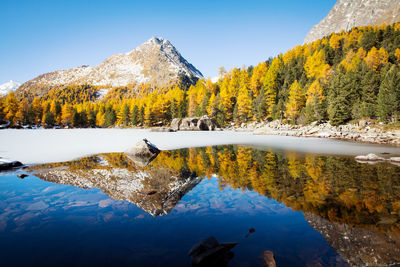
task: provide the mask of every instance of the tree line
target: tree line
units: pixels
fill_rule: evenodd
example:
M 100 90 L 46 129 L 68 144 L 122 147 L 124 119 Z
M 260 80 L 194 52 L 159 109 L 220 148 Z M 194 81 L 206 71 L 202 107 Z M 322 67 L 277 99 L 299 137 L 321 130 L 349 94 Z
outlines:
M 221 68 L 219 72 L 219 80 L 215 83 L 210 80 L 200 79 L 193 85 L 180 83 L 166 88 L 154 88 L 149 85 L 143 85 L 138 88 L 123 87 L 111 88 L 105 98 L 98 100 L 99 86 L 75 85 L 62 88 L 54 88 L 44 95 L 33 97 L 25 97 L 12 92 L 0 99 L 0 120 L 8 120 L 13 125 L 33 124 L 46 126 L 63 125 L 79 127 L 142 126 L 167 125 L 173 118 L 182 117 L 207 115 L 217 121 L 222 126 L 232 122 L 237 124 L 251 121 L 274 120 L 279 119 L 286 123 L 301 124 L 324 120 L 329 120 L 332 125 L 340 125 L 353 120 L 368 119 L 377 120 L 387 123 L 397 123 L 400 117 L 400 23 L 391 25 L 356 27 L 347 32 L 335 33 L 311 43 L 297 46 L 283 54 L 254 66 L 238 68 L 227 71 Z

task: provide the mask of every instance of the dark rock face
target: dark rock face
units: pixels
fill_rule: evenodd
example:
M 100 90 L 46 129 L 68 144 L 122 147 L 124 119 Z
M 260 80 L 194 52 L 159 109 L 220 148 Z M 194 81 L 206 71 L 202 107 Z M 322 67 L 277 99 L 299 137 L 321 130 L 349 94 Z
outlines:
M 213 236 L 208 238 L 201 241 L 197 244 L 193 246 L 191 250 L 189 251 L 189 255 L 193 257 L 192 266 L 228 266 L 228 262 L 233 258 L 234 254 L 230 250 L 238 244 L 237 242 L 219 243 Z
M 313 228 L 320 232 L 329 244 L 352 266 L 400 266 L 400 238 L 399 234 L 391 231 L 383 232 L 373 229 L 366 229 L 351 227 L 345 224 L 333 223 L 318 216 L 310 213 L 304 213 L 305 218 Z
M 196 117 L 179 119 L 178 118 L 174 119 L 171 123 L 171 128 L 177 131 L 177 130 L 186 131 L 210 131 L 215 130 L 220 127 L 219 126 L 213 119 L 211 119 L 206 115 L 205 115 L 200 118 Z
M 17 161 L 4 161 L 0 159 L 0 171 L 8 170 L 19 167 L 23 165 L 21 162 Z

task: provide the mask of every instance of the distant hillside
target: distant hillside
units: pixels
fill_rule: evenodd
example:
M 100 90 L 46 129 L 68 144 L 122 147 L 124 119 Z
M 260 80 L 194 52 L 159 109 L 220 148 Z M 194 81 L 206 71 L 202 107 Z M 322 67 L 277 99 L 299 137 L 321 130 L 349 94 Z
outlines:
M 358 26 L 390 24 L 400 21 L 400 1 L 396 0 L 338 0 L 336 4 L 324 19 L 319 24 L 315 25 L 307 35 L 304 43 L 309 43 L 335 32 L 337 33 L 343 30 L 348 31 L 352 28 Z
M 104 62 L 97 66 L 82 66 L 66 70 L 61 70 L 43 74 L 33 79 L 22 84 L 17 93 L 24 95 L 34 95 L 41 96 L 46 94 L 51 88 L 72 85 L 88 85 L 100 87 L 112 87 L 143 84 L 148 84 L 158 87 L 164 87 L 172 84 L 183 76 L 194 83 L 199 78 L 203 78 L 202 73 L 184 59 L 174 46 L 166 39 L 153 37 L 132 51 L 125 54 L 117 54 L 107 58 Z

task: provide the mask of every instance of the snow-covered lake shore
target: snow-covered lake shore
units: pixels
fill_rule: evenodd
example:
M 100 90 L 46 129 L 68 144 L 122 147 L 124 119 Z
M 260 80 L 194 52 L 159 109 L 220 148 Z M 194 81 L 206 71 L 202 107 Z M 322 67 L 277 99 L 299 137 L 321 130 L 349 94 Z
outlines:
M 161 132 L 152 132 L 148 130 L 128 129 L 45 129 L 27 130 L 8 129 L 0 131 L 0 157 L 20 161 L 26 164 L 34 164 L 65 161 L 92 154 L 112 152 L 123 152 L 135 144 L 141 139 L 146 138 L 163 150 L 167 150 L 214 145 L 235 144 L 246 145 L 276 152 L 283 152 L 288 151 L 310 153 L 344 155 L 364 155 L 370 153 L 380 154 L 386 152 L 389 156 L 400 155 L 400 148 L 391 146 L 366 144 L 327 139 L 266 135 L 255 135 L 245 132 L 221 131 L 213 132 L 205 131 L 173 132 L 169 133 Z

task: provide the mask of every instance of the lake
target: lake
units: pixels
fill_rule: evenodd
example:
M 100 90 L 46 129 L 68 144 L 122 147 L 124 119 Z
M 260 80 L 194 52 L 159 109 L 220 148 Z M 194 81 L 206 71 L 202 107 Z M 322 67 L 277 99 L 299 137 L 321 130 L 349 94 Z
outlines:
M 128 157 L 123 153 L 102 153 L 64 162 L 33 164 L 27 168 L 0 174 L 0 255 L 3 266 L 190 266 L 193 258 L 187 254 L 193 246 L 206 238 L 215 237 L 218 242 L 238 242 L 223 263 L 228 266 L 264 266 L 261 257 L 263 251 L 271 251 L 278 266 L 382 266 L 400 262 L 400 167 L 389 163 L 365 164 L 356 162 L 353 156 L 302 152 L 285 149 L 270 149 L 265 145 L 225 145 L 178 149 L 162 151 L 152 162 L 141 162 Z M 19 179 L 17 173 L 28 173 L 28 177 Z

